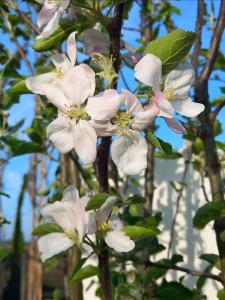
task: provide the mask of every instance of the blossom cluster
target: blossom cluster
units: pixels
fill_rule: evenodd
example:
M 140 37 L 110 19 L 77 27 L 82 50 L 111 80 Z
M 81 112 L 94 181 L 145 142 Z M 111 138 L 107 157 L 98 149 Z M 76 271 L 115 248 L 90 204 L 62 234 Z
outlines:
M 75 245 L 82 250 L 83 244 L 88 235 L 98 234 L 96 235 L 103 238 L 108 246 L 119 252 L 127 252 L 132 250 L 135 246 L 134 242 L 123 232 L 123 224 L 117 215 L 112 214 L 112 211 L 117 199 L 113 196 L 109 197 L 103 205 L 98 210 L 92 211 L 86 211 L 85 208 L 90 198 L 87 196 L 80 198 L 77 190 L 73 186 L 69 186 L 63 193 L 63 197 L 61 201 L 57 201 L 51 204 L 47 204 L 41 211 L 42 215 L 51 219 L 62 228 L 60 232 L 52 232 L 41 237 L 38 241 L 38 246 L 41 253 L 41 259 L 44 261 Z

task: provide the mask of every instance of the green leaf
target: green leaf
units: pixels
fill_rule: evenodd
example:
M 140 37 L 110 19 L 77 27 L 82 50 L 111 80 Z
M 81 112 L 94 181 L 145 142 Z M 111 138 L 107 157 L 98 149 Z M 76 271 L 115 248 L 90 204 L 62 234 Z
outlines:
M 122 203 L 125 205 L 131 205 L 138 204 L 142 204 L 146 202 L 146 199 L 143 197 L 139 195 L 135 195 L 130 197 L 125 201 Z
M 223 233 L 220 234 L 220 239 L 223 241 L 225 241 L 225 230 L 221 232 Z
M 36 236 L 42 236 L 50 233 L 57 232 L 63 232 L 63 230 L 58 224 L 54 223 L 44 223 L 46 224 L 41 224 L 34 228 L 32 234 Z
M 97 194 L 96 194 L 92 197 L 90 198 L 89 202 L 88 202 L 86 207 L 86 211 L 97 209 L 101 207 L 110 196 L 109 194 L 105 193 L 99 193 Z
M 125 226 L 123 229 L 123 230 L 127 236 L 128 235 L 131 239 L 138 239 L 152 236 L 156 236 L 156 235 L 160 234 L 160 230 L 156 227 L 152 226 L 148 227 L 134 226 Z
M 10 146 L 13 156 L 24 155 L 24 154 L 33 153 L 42 153 L 45 151 L 44 146 L 40 145 L 41 144 L 36 144 L 32 142 L 28 142 L 24 140 L 17 140 L 15 137 L 11 136 L 4 140 L 8 146 Z
M 181 284 L 177 282 L 167 282 L 160 285 L 162 286 L 158 288 L 157 293 L 157 297 L 161 300 L 193 300 L 197 299 L 192 291 L 188 289 Z
M 11 96 L 15 95 L 28 94 L 32 94 L 32 92 L 28 89 L 26 85 L 25 80 L 22 80 L 18 82 L 9 90 L 9 95 Z
M 88 265 L 79 270 L 75 273 L 73 275 L 70 280 L 70 281 L 74 283 L 93 276 L 98 275 L 98 268 L 96 266 L 90 265 Z
M 154 156 L 159 159 L 170 160 L 174 159 L 178 159 L 182 157 L 182 155 L 181 154 L 177 152 L 173 152 L 170 154 L 166 154 L 162 152 L 155 152 L 155 155 Z
M 68 19 L 61 19 L 59 23 L 59 27 L 49 36 L 42 39 L 40 39 L 36 40 L 32 47 L 35 51 L 39 52 L 51 50 L 58 49 L 63 41 L 66 40 L 67 36 L 75 30 L 76 30 L 76 22 L 73 21 Z
M 177 67 L 188 53 L 190 50 L 195 40 L 196 36 L 195 32 L 186 32 L 180 29 L 177 29 L 154 41 L 150 42 L 147 46 L 145 50 L 145 54 L 149 53 L 154 55 L 158 57 L 162 62 L 163 66 L 162 67 L 162 74 L 165 75 Z
M 11 252 L 11 249 L 7 248 L 9 247 L 0 246 L 0 262 L 6 258 Z
M 225 201 L 221 200 L 222 201 L 217 201 L 208 203 L 203 206 L 200 208 L 199 208 L 194 217 L 193 222 L 194 227 L 199 229 L 203 229 L 210 221 L 221 218 L 221 217 L 225 216 Z
M 171 144 L 170 144 L 166 142 L 165 142 L 159 138 L 158 138 L 150 131 L 145 130 L 145 132 L 147 136 L 147 137 L 152 144 L 156 147 L 160 149 L 164 154 L 170 155 L 172 152 L 172 148 Z
M 224 289 L 222 289 L 218 291 L 217 294 L 217 298 L 220 300 L 225 300 L 225 293 Z

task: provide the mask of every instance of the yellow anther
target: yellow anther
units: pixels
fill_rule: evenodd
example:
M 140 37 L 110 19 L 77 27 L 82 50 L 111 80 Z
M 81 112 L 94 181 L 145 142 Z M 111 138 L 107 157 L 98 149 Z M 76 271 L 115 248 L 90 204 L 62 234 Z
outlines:
M 117 123 L 120 129 L 125 129 L 127 127 L 132 125 L 133 121 L 132 117 L 130 112 L 126 111 L 127 112 L 118 112 L 117 116 L 115 118 L 115 123 Z
M 109 221 L 105 221 L 99 224 L 98 226 L 98 230 L 104 232 L 109 230 L 112 224 L 112 222 L 108 220 Z
M 73 120 L 77 120 L 81 119 L 86 120 L 88 119 L 88 115 L 84 109 L 80 107 L 75 106 L 71 106 L 67 112 L 66 114 L 69 118 L 69 119 Z
M 61 2 L 61 0 L 47 0 L 47 3 L 50 4 L 57 4 Z
M 163 93 L 165 98 L 169 101 L 172 101 L 173 100 L 175 96 L 174 92 L 174 88 L 171 86 L 170 86 L 167 88 L 166 89 Z
M 55 73 L 55 75 L 58 79 L 62 79 L 64 75 L 64 71 L 63 73 L 62 68 L 56 68 Z
M 64 232 L 65 236 L 72 240 L 76 243 L 79 243 L 79 237 L 76 231 L 72 230 L 68 230 Z

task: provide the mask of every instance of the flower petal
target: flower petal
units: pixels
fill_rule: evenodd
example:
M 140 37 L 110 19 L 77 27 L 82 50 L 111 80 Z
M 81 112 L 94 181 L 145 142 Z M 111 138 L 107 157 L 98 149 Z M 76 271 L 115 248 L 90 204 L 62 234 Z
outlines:
M 162 81 L 162 63 L 160 59 L 154 55 L 150 54 L 147 54 L 137 63 L 134 69 L 136 79 L 145 84 L 152 87 L 153 91 L 159 89 L 160 84 Z
M 49 22 L 49 21 L 53 16 L 57 8 L 53 9 L 47 9 L 46 6 L 43 6 L 39 13 L 37 17 L 37 25 L 40 29 L 42 27 Z
M 53 83 L 55 79 L 55 74 L 52 72 L 48 72 L 50 73 L 46 73 L 31 77 L 26 79 L 26 85 L 29 90 L 36 94 L 45 95 L 47 87 L 46 88 L 46 84 L 51 84 Z
M 117 200 L 117 198 L 113 196 L 110 196 L 106 201 L 95 214 L 95 217 L 98 224 L 106 221 L 108 218 Z
M 93 70 L 87 65 L 83 63 L 78 66 L 80 67 L 78 68 L 83 69 L 83 70 L 86 76 L 89 80 L 90 87 L 89 96 L 93 96 L 95 91 L 95 74 Z
M 118 218 L 120 217 L 113 215 L 115 216 L 111 216 L 110 219 L 111 223 L 112 222 L 111 228 L 113 231 L 117 231 L 122 229 L 123 227 L 123 222 Z
M 124 104 L 125 99 L 125 95 L 123 94 L 118 94 L 116 90 L 112 89 L 108 89 L 101 93 L 96 96 L 90 97 L 89 96 L 86 108 L 87 113 L 91 116 L 92 119 L 99 121 L 109 120 L 113 117 L 114 117 L 120 106 Z
M 144 110 L 143 106 L 142 105 L 135 95 L 127 90 L 123 89 L 122 88 L 121 94 L 124 95 L 125 95 L 125 105 L 127 106 L 127 110 L 133 114 L 134 115 L 135 115 L 140 112 L 143 112 Z
M 113 248 L 115 251 L 120 252 L 128 252 L 135 248 L 135 243 L 122 231 L 111 231 L 109 232 L 108 232 L 105 238 L 105 241 L 109 247 Z
M 82 67 L 78 66 L 69 69 L 64 76 L 61 81 L 61 86 L 66 97 L 71 105 L 75 105 L 80 106 L 88 97 L 91 93 L 91 87 L 89 78 L 88 78 L 86 73 Z
M 140 174 L 142 170 L 146 169 L 147 165 L 147 155 L 148 149 L 146 141 L 144 137 L 137 132 L 133 130 L 128 130 L 130 131 L 119 135 L 116 140 L 113 141 L 111 150 L 112 152 L 112 159 L 119 169 L 124 173 L 128 175 L 135 175 Z
M 186 131 L 182 124 L 175 118 L 164 118 L 164 119 L 169 127 L 170 127 L 170 129 L 179 134 L 185 134 L 186 132 Z
M 74 205 L 73 209 L 75 217 L 76 227 L 77 230 L 79 235 L 80 240 L 82 240 L 85 233 L 85 224 L 86 222 L 85 217 L 85 213 L 86 201 L 85 203 L 84 199 L 78 199 Z
M 203 110 L 204 112 L 205 107 L 204 105 L 200 103 L 196 103 L 192 101 L 191 97 L 189 97 L 185 100 L 173 100 L 172 102 L 173 108 L 174 106 L 175 111 L 184 116 L 189 117 L 195 117 L 201 113 Z
M 50 35 L 57 29 L 60 17 L 61 10 L 57 10 L 54 15 L 50 20 L 43 30 L 41 34 L 36 37 L 37 41 L 38 39 L 42 39 L 49 36 Z
M 63 0 L 61 6 L 62 10 L 68 9 L 66 8 L 69 6 L 70 0 Z
M 48 138 L 53 142 L 58 151 L 62 153 L 66 153 L 70 151 L 73 147 L 73 137 L 74 125 L 69 125 L 67 120 L 63 117 L 58 117 L 52 122 L 48 125 L 46 133 Z
M 55 201 L 54 203 L 50 204 L 48 204 L 42 208 L 41 212 L 42 216 L 49 216 L 53 218 L 57 224 L 65 230 L 65 231 L 70 230 L 74 230 L 76 227 L 76 221 L 74 211 L 73 211 L 68 203 L 69 202 Z
M 113 135 L 116 131 L 117 126 L 111 125 L 113 124 L 109 121 L 100 121 L 90 120 L 89 122 L 95 130 L 97 136 L 101 137 L 105 136 L 109 136 Z
M 160 111 L 158 115 L 163 117 L 172 118 L 175 111 L 174 112 L 174 108 L 172 104 L 172 101 L 170 102 L 167 100 L 163 98 L 158 102 L 158 106 L 160 110 Z
M 43 262 L 49 258 L 58 254 L 68 249 L 74 245 L 74 242 L 70 239 L 66 237 L 63 233 L 51 233 L 41 237 L 38 241 L 38 246 L 39 250 L 41 253 L 41 258 Z
M 157 105 L 155 104 L 151 105 L 150 104 L 146 110 L 146 106 L 145 108 L 145 111 L 140 112 L 135 115 L 134 120 L 135 122 L 133 126 L 132 124 L 132 128 L 133 128 L 137 130 L 142 130 L 152 123 L 156 117 L 159 113 L 159 109 Z
M 69 36 L 67 40 L 67 54 L 70 60 L 72 66 L 74 66 L 76 61 L 77 52 L 76 47 L 75 32 L 72 32 Z
M 82 160 L 84 164 L 91 164 L 95 160 L 97 153 L 97 148 L 96 150 L 97 144 L 97 137 L 96 133 L 94 129 L 88 122 L 84 120 L 80 120 L 77 124 L 74 129 L 73 136 L 73 141 L 75 150 L 80 159 Z
M 78 190 L 73 186 L 71 185 L 69 186 L 63 191 L 63 195 L 62 202 L 66 202 L 70 204 L 72 208 L 76 201 L 78 201 L 80 199 Z
M 176 69 L 171 71 L 167 76 L 165 82 L 165 89 L 170 86 L 172 86 L 174 90 L 174 92 L 176 99 L 186 99 L 188 95 L 189 89 L 191 85 L 194 82 L 195 74 L 193 67 L 190 65 L 181 65 Z
M 107 34 L 105 33 L 103 33 L 95 29 L 87 29 L 81 34 L 80 39 L 83 42 L 86 54 L 91 55 L 94 53 L 100 53 L 104 54 L 105 53 L 109 53 L 109 38 Z
M 61 69 L 62 72 L 66 72 L 67 71 L 73 66 L 69 60 L 66 56 L 66 55 L 58 53 L 56 54 L 51 56 L 51 59 L 54 65 L 57 69 Z

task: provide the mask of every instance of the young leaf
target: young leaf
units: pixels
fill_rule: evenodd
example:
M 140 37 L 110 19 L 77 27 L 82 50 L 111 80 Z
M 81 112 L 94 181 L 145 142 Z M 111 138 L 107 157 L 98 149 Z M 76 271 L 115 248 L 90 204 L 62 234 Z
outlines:
M 225 201 L 221 200 L 222 201 L 217 201 L 208 203 L 203 206 L 200 208 L 199 208 L 194 217 L 193 222 L 194 227 L 199 229 L 203 229 L 210 221 L 221 218 L 221 217 L 225 216 Z
M 38 52 L 46 51 L 51 50 L 58 49 L 63 41 L 67 38 L 67 36 L 75 30 L 75 28 L 76 22 L 72 21 L 68 19 L 63 19 L 59 21 L 59 26 L 54 33 L 53 33 L 49 36 L 42 39 L 37 39 L 33 45 L 33 49 Z
M 150 42 L 147 46 L 145 50 L 145 54 L 149 53 L 154 55 L 158 57 L 162 62 L 163 66 L 162 67 L 162 74 L 165 75 L 177 67 L 188 53 L 190 50 L 195 40 L 196 36 L 195 32 L 186 32 L 180 29 L 177 29 L 154 41 Z
M 181 284 L 177 282 L 165 282 L 158 288 L 157 293 L 157 298 L 159 298 L 161 300 L 196 300 L 195 294 L 190 290 L 185 287 Z
M 74 283 L 75 282 L 80 281 L 87 278 L 97 275 L 98 275 L 98 268 L 96 266 L 90 265 L 88 265 L 79 270 L 74 274 L 73 275 L 70 280 L 70 281 Z
M 110 196 L 109 194 L 105 193 L 99 193 L 97 194 L 96 194 L 92 197 L 90 199 L 86 207 L 86 211 L 97 209 L 101 207 Z
M 148 227 L 132 226 L 125 226 L 123 229 L 123 230 L 127 236 L 128 235 L 131 239 L 138 239 L 147 237 L 151 236 L 155 236 L 159 234 L 160 234 L 160 230 L 156 227 L 152 226 Z
M 0 246 L 0 262 L 6 258 L 11 252 L 11 249 L 8 248 L 3 246 Z
M 170 144 L 166 142 L 165 142 L 159 138 L 158 138 L 150 131 L 145 130 L 145 132 L 147 136 L 147 137 L 152 144 L 159 149 L 165 154 L 170 155 L 172 152 L 172 148 L 171 144 Z
M 9 95 L 11 96 L 25 94 L 32 94 L 32 92 L 28 89 L 26 85 L 25 80 L 22 80 L 18 82 L 13 86 L 12 87 L 9 91 Z
M 123 205 L 131 205 L 138 204 L 142 204 L 146 202 L 146 199 L 139 195 L 135 195 L 130 197 L 125 201 L 124 200 Z
M 44 223 L 46 224 L 41 224 L 34 228 L 33 232 L 32 233 L 33 235 L 38 236 L 42 236 L 50 233 L 57 232 L 63 232 L 63 230 L 60 226 L 55 223 Z

